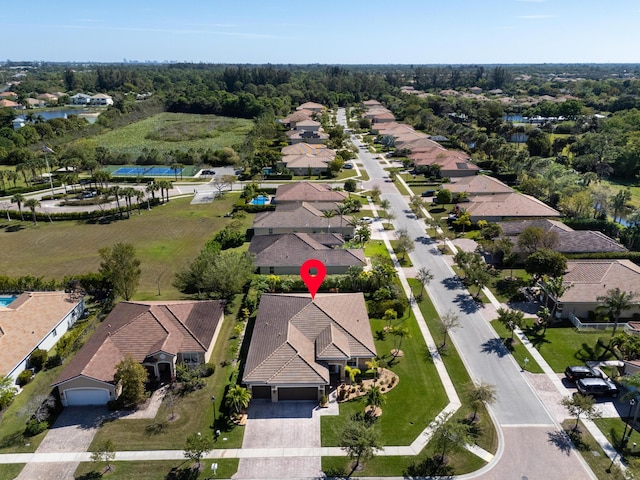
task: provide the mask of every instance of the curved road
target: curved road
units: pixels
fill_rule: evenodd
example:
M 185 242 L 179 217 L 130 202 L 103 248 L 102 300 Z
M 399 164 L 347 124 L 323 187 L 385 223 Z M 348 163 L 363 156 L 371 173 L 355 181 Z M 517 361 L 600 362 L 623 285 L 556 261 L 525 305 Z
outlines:
M 407 200 L 388 179 L 388 173 L 381 166 L 379 160 L 366 150 L 359 149 L 359 156 L 371 179 L 363 185 L 368 189 L 379 186 L 383 198 L 389 200 L 392 211 L 396 218 L 393 223 L 396 229 L 404 228 L 415 241 L 415 250 L 409 255 L 416 270 L 423 267 L 430 270 L 434 277 L 427 289 L 431 299 L 440 314 L 451 311 L 459 316 L 461 326 L 449 334 L 474 381 L 495 385 L 497 392 L 497 401 L 489 407 L 500 431 L 500 446 L 494 462 L 480 472 L 471 476 L 486 478 L 554 478 L 575 479 L 596 478 L 579 454 L 562 447 L 562 437 L 552 417 L 522 373 L 520 368 L 506 349 L 496 333 L 482 313 L 482 305 L 476 303 L 438 251 L 435 244 L 426 234 L 423 221 L 417 221 L 410 209 Z M 346 127 L 345 111 L 341 109 L 338 115 L 338 122 Z M 352 137 L 354 144 L 359 147 L 363 144 Z

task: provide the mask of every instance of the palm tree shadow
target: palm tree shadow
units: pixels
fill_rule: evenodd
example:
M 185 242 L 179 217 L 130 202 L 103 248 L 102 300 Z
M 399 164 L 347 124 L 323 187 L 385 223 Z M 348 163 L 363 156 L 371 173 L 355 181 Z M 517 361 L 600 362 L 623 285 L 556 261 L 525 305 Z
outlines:
M 548 437 L 548 442 L 554 445 L 562 452 L 569 456 L 574 448 L 574 446 L 569 436 L 565 432 L 559 431 L 552 431 L 547 433 Z
M 481 350 L 483 353 L 487 353 L 496 354 L 499 358 L 503 357 L 509 354 L 508 349 L 501 338 L 494 338 L 484 342 L 481 346 Z

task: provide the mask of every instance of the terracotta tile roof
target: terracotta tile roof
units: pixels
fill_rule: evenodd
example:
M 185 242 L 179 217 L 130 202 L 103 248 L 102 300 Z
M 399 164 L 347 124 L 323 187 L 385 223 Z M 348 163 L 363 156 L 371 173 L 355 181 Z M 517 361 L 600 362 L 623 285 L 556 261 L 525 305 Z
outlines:
M 312 110 L 312 111 L 325 109 L 325 106 L 321 104 L 314 102 L 305 102 L 296 108 L 296 110 Z
M 485 175 L 473 175 L 475 176 L 461 177 L 452 179 L 451 183 L 443 184 L 443 187 L 455 193 L 464 192 L 470 195 L 504 193 L 510 193 L 514 191 L 498 179 Z
M 307 128 L 312 127 L 320 127 L 322 123 L 313 120 L 311 119 L 304 119 L 306 120 L 297 121 L 296 123 L 296 127 L 294 127 L 298 130 Z
M 327 229 L 327 219 L 321 210 L 306 202 L 301 203 L 281 204 L 277 206 L 275 211 L 265 212 L 261 212 L 254 217 L 253 228 L 271 228 L 288 227 L 292 228 L 301 227 L 309 228 L 318 227 Z M 336 215 L 330 219 L 333 225 L 338 225 L 340 222 L 340 216 Z M 351 219 L 351 217 L 343 216 L 343 225 L 347 224 Z
M 615 252 L 622 252 L 628 250 L 609 237 L 599 231 L 579 230 L 575 231 L 560 221 L 545 219 L 539 219 L 537 220 L 529 220 L 506 222 L 500 222 L 503 231 L 503 235 L 507 237 L 513 237 L 514 251 L 518 251 L 517 244 L 517 237 L 525 228 L 532 227 L 536 227 L 540 228 L 545 232 L 554 232 L 557 237 L 558 243 L 553 249 L 558 252 L 567 253 Z
M 365 107 L 380 106 L 381 104 L 377 100 L 371 99 L 370 100 L 366 100 L 362 102 Z
M 491 195 L 478 195 L 471 198 L 471 201 L 463 205 L 466 211 L 471 214 L 471 217 L 498 217 L 502 218 L 519 217 L 561 217 L 560 213 L 542 202 L 530 196 L 514 192 L 510 193 Z
M 299 267 L 310 258 L 316 258 L 324 263 L 328 267 L 364 266 L 367 262 L 362 249 L 332 248 L 340 245 L 344 242 L 339 235 L 325 234 L 292 233 L 275 235 L 253 236 L 248 252 L 255 254 L 254 264 L 258 267 L 283 266 Z M 328 240 L 327 244 L 323 243 L 324 239 Z
M 147 357 L 161 351 L 175 355 L 182 352 L 206 352 L 210 346 L 223 312 L 222 301 L 171 301 L 167 302 L 120 302 L 98 327 L 93 335 L 67 365 L 53 384 L 54 386 L 81 375 L 112 383 L 116 365 L 128 354 L 141 363 Z
M 306 155 L 286 155 L 282 157 L 281 163 L 285 165 L 288 168 L 303 168 L 307 167 L 316 168 L 328 168 L 328 163 L 333 160 L 328 156 Z
M 281 150 L 282 155 L 304 154 L 309 154 L 322 155 L 324 151 L 328 150 L 326 145 L 320 144 L 308 144 L 303 142 L 297 144 L 285 146 Z
M 334 190 L 330 185 L 306 182 L 298 182 L 279 186 L 276 192 L 275 199 L 276 203 L 281 202 L 290 202 L 294 201 L 301 202 L 343 202 L 349 196 L 347 192 Z
M 328 368 L 316 358 L 318 345 L 324 355 L 344 355 L 347 350 L 350 358 L 375 358 L 375 348 L 363 295 L 359 293 L 343 294 L 318 294 L 313 302 L 308 294 L 262 294 L 244 370 L 243 382 L 253 384 L 327 384 L 329 380 Z
M 0 107 L 5 108 L 15 108 L 20 107 L 20 104 L 12 101 L 11 100 L 3 99 L 4 100 L 0 100 Z
M 590 303 L 596 302 L 598 297 L 606 295 L 608 290 L 619 288 L 623 291 L 632 291 L 640 296 L 640 267 L 629 260 L 568 260 L 567 265 L 567 272 L 564 276 L 564 282 L 572 285 L 561 298 L 561 302 L 570 303 L 577 303 L 581 302 Z
M 6 307 L 0 307 L 0 377 L 9 373 L 26 357 L 36 348 L 39 343 L 79 304 L 78 300 L 71 301 L 67 293 L 60 291 L 52 292 L 27 292 L 22 294 Z

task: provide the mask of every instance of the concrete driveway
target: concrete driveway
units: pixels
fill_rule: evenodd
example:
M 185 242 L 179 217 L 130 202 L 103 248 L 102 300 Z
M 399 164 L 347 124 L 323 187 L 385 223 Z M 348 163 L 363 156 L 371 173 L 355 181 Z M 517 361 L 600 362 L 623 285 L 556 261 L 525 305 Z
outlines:
M 64 409 L 37 449 L 35 453 L 50 453 L 87 451 L 102 421 L 110 415 L 106 407 L 69 407 Z M 80 462 L 40 463 L 31 462 L 27 464 L 16 480 L 73 480 L 75 470 Z
M 253 400 L 249 408 L 242 449 L 262 448 L 275 449 L 272 456 L 261 458 L 241 458 L 238 471 L 232 478 L 236 479 L 297 478 L 317 478 L 321 476 L 321 457 L 278 457 L 278 448 L 320 448 L 320 417 L 316 402 L 288 401 L 275 403 L 265 400 Z

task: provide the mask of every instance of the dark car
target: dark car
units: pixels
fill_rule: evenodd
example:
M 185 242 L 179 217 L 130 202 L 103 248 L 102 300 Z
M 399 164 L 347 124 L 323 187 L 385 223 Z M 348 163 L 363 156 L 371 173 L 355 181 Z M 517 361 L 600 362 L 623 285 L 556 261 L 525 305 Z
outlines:
M 427 190 L 421 193 L 422 198 L 423 197 L 433 197 L 435 194 L 435 190 Z
M 348 169 L 353 169 L 354 167 L 355 166 L 351 163 L 345 163 L 343 167 L 343 168 Z
M 575 382 L 580 379 L 587 378 L 604 378 L 605 376 L 601 370 L 584 365 L 582 366 L 570 366 L 566 368 L 565 372 L 565 376 L 569 381 Z
M 615 383 L 607 379 L 599 378 L 584 378 L 576 381 L 576 386 L 580 394 L 594 396 L 604 396 L 617 397 L 619 393 L 619 389 Z

